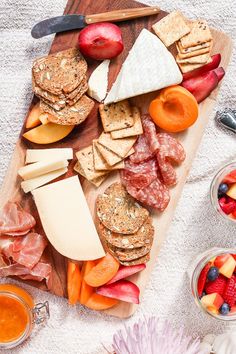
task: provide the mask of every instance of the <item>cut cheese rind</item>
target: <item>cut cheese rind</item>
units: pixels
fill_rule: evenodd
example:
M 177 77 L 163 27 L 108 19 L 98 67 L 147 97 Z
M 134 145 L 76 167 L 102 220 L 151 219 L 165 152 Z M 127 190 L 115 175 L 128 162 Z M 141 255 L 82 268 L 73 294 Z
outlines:
M 110 60 L 104 60 L 93 72 L 90 77 L 88 83 L 88 95 L 93 98 L 99 102 L 101 102 L 106 97 L 108 84 L 108 75 Z
M 26 154 L 26 159 L 25 163 L 30 163 L 42 161 L 50 159 L 60 159 L 69 160 L 73 159 L 73 149 L 71 148 L 53 148 L 51 149 L 27 149 Z
M 50 172 L 46 174 L 36 177 L 32 179 L 21 182 L 21 187 L 25 193 L 27 193 L 52 181 L 60 176 L 64 174 L 69 170 L 66 167 L 64 168 Z
M 146 93 L 151 92 L 173 85 L 178 84 L 182 82 L 182 75 L 178 67 L 172 54 L 168 50 L 159 38 L 146 29 L 143 29 L 137 39 L 123 64 L 114 84 L 103 103 L 108 104 Z
M 39 214 L 46 235 L 53 246 L 59 253 L 68 258 L 80 261 L 93 260 L 103 257 L 105 253 L 98 235 L 85 197 L 77 175 L 69 178 L 48 185 L 37 189 L 32 192 Z
M 18 170 L 18 174 L 25 180 L 28 180 L 45 174 L 54 171 L 68 166 L 68 161 L 64 159 L 48 159 L 48 160 L 36 162 L 32 164 L 22 167 Z

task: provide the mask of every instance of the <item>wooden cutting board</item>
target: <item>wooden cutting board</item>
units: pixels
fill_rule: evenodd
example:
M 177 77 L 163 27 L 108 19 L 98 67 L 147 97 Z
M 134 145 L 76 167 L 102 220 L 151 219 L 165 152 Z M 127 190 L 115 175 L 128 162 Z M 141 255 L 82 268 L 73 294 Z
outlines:
M 187 131 L 176 136 L 183 144 L 187 154 L 185 162 L 177 170 L 179 184 L 171 190 L 171 200 L 167 209 L 161 214 L 153 213 L 154 223 L 156 232 L 151 254 L 151 260 L 147 265 L 147 269 L 138 275 L 133 276 L 133 280 L 140 286 L 141 296 L 153 268 L 162 243 L 165 238 L 167 230 L 170 224 L 193 160 L 207 124 L 213 110 L 219 90 L 219 86 L 208 99 L 200 104 L 200 113 L 197 122 Z M 37 232 L 44 233 L 31 195 L 25 195 L 20 189 L 20 179 L 17 175 L 18 168 L 24 165 L 26 148 L 73 147 L 75 151 L 87 146 L 101 133 L 101 125 L 98 118 L 97 105 L 84 123 L 75 128 L 69 136 L 60 142 L 48 145 L 39 145 L 31 143 L 21 138 L 21 133 L 16 147 L 1 189 L 0 198 L 0 205 L 4 205 L 8 200 L 19 201 L 23 207 L 34 215 L 37 221 Z M 122 31 L 125 48 L 123 53 L 111 62 L 109 76 L 109 87 L 113 83 L 124 60 L 140 32 L 144 28 L 151 30 L 152 24 L 161 19 L 166 14 L 163 10 L 160 14 L 131 21 L 124 22 L 119 24 Z M 117 9 L 141 7 L 146 5 L 129 0 L 101 0 L 97 1 L 91 0 L 69 0 L 66 7 L 64 14 L 91 14 L 100 13 Z M 51 292 L 56 295 L 66 297 L 66 259 L 57 252 L 50 244 L 44 254 L 44 259 L 52 263 L 53 271 L 53 285 Z M 213 29 L 214 45 L 213 54 L 220 52 L 222 56 L 222 66 L 226 69 L 229 62 L 232 50 L 232 42 L 226 34 Z M 77 44 L 78 30 L 56 35 L 51 47 L 51 53 L 67 49 Z M 84 191 L 93 216 L 96 196 L 115 180 L 119 178 L 115 172 L 98 190 L 85 180 L 81 179 Z M 136 306 L 126 303 L 121 303 L 116 307 L 111 309 L 106 313 L 124 318 L 130 316 L 135 311 Z M 141 108 L 142 112 L 146 112 L 151 99 L 155 97 L 157 93 L 153 93 L 133 98 L 132 102 Z M 45 284 L 31 281 L 26 282 L 43 290 L 47 290 Z M 93 61 L 88 61 L 90 74 L 99 63 Z M 73 175 L 73 168 L 76 158 L 70 165 L 70 169 L 66 177 Z M 34 97 L 30 109 L 37 102 L 38 98 Z M 25 131 L 24 125 L 21 132 Z

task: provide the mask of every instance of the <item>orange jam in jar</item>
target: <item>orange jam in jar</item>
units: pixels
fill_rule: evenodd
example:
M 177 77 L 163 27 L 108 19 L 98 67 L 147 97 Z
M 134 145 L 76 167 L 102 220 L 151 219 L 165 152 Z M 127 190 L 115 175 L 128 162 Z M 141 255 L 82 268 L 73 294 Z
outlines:
M 48 309 L 48 303 L 40 304 L 35 305 L 33 299 L 29 293 L 19 287 L 12 284 L 0 284 L 0 349 L 9 349 L 14 347 L 20 344 L 31 334 L 33 327 L 34 323 L 42 323 L 46 316 L 42 316 L 40 312 L 42 308 L 46 307 L 47 316 L 49 316 Z

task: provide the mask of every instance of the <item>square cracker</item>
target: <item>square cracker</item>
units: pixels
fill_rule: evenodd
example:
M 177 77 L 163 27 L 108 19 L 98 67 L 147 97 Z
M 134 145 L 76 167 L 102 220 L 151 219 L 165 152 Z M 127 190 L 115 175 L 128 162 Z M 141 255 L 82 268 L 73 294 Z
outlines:
M 190 28 L 187 24 L 184 17 L 181 12 L 177 11 L 174 11 L 153 25 L 152 27 L 157 36 L 161 39 L 164 44 L 168 47 L 175 42 L 190 32 Z
M 178 64 L 180 68 L 182 73 L 186 73 L 190 71 L 194 70 L 202 66 L 211 62 L 212 60 L 210 57 L 209 59 L 206 63 L 190 64 L 185 63 L 187 64 L 179 63 Z
M 106 173 L 105 175 L 98 177 L 95 178 L 90 180 L 89 182 L 91 182 L 93 184 L 97 187 L 99 187 L 103 182 L 106 179 L 107 175 Z M 79 162 L 78 161 L 74 167 L 74 170 L 84 177 L 86 178 L 85 173 L 81 166 Z
M 101 117 L 103 127 L 105 132 L 109 132 L 133 126 L 134 122 L 132 115 L 131 108 L 127 99 L 126 100 L 115 103 L 113 103 L 109 105 L 100 104 L 99 106 L 99 110 Z
M 96 146 L 99 151 L 108 164 L 108 165 L 112 166 L 115 164 L 119 163 L 122 159 L 122 158 L 107 148 L 102 145 L 101 145 L 97 142 Z M 127 157 L 134 153 L 135 152 L 133 148 L 131 148 L 127 155 L 124 157 Z
M 98 140 L 99 144 L 100 144 L 108 148 L 108 149 L 112 151 L 122 158 L 124 158 L 127 154 L 136 141 L 136 137 L 132 137 L 124 138 L 117 140 L 112 139 L 111 134 L 109 133 L 105 133 L 103 132 L 100 136 Z
M 201 44 L 209 41 L 212 40 L 212 36 L 208 25 L 206 21 L 204 20 L 197 20 L 199 21 L 195 21 L 190 25 L 191 29 L 190 33 L 184 36 L 180 39 L 181 44 L 183 48 L 186 48 Z
M 75 153 L 78 160 L 77 166 L 75 166 L 75 167 L 79 173 L 81 173 L 84 177 L 90 181 L 95 179 L 106 174 L 108 172 L 106 171 L 96 171 L 94 166 L 94 162 L 93 151 L 92 145 L 89 146 Z M 82 173 L 78 171 L 83 171 L 83 173 Z M 79 170 L 79 166 L 81 167 Z
M 178 52 L 178 53 L 185 54 L 189 53 L 203 49 L 204 49 L 208 48 L 212 46 L 212 40 L 207 42 L 202 43 L 198 45 L 186 48 L 183 48 L 181 44 L 181 43 L 180 39 L 177 43 L 176 41 L 176 45 Z
M 196 56 L 195 56 L 188 58 L 182 59 L 177 55 L 176 59 L 177 63 L 186 64 L 194 64 L 205 63 L 209 60 L 210 56 L 210 55 L 209 51 L 208 53 Z
M 109 165 L 97 147 L 97 140 L 93 140 L 93 149 L 94 165 L 96 170 L 110 170 L 123 169 L 124 167 L 124 162 L 123 160 L 112 166 Z
M 136 107 L 132 107 L 131 110 L 132 110 L 132 114 L 134 121 L 134 125 L 131 127 L 119 130 L 113 131 L 112 130 L 111 135 L 112 139 L 118 139 L 133 136 L 139 135 L 143 133 L 143 130 L 141 120 L 140 112 L 138 108 Z
M 209 47 L 207 48 L 205 48 L 190 52 L 185 54 L 179 53 L 178 53 L 177 57 L 180 59 L 185 59 L 190 58 L 201 55 L 209 53 L 210 55 L 210 52 L 211 48 Z

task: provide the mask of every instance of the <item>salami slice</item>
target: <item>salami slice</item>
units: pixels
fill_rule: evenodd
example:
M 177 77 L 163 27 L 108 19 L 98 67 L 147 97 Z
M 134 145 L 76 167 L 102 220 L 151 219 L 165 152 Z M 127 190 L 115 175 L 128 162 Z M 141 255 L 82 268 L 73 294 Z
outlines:
M 159 167 L 164 183 L 168 186 L 174 186 L 177 182 L 177 177 L 176 172 L 174 168 L 170 162 L 181 163 L 185 158 L 185 152 L 183 146 L 174 138 L 168 134 L 164 133 L 157 134 L 160 145 L 160 147 L 156 155 Z
M 169 191 L 167 187 L 157 178 L 154 181 L 146 187 L 142 189 L 139 189 L 135 188 L 129 183 L 126 184 L 126 187 L 129 194 L 142 203 L 146 205 L 154 208 L 160 211 L 164 211 L 167 206 L 169 202 L 170 198 Z
M 152 120 L 149 115 L 144 115 L 142 118 L 142 123 L 144 131 L 144 134 L 147 140 L 148 145 L 151 152 L 151 153 L 155 153 L 159 149 L 160 145 L 157 135 L 155 123 Z
M 147 140 L 144 134 L 143 134 L 139 136 L 135 144 L 134 143 L 134 148 L 135 152 L 130 156 L 130 160 L 134 163 L 138 163 L 151 159 L 154 155 L 150 150 Z
M 125 161 L 125 169 L 121 171 L 121 178 L 124 184 L 126 185 L 126 181 L 129 181 L 129 184 L 134 187 L 138 189 L 140 189 L 144 188 L 150 184 L 151 182 L 157 178 L 157 170 L 158 168 L 157 161 L 155 158 L 150 160 L 137 164 L 132 163 L 132 161 L 128 160 Z

